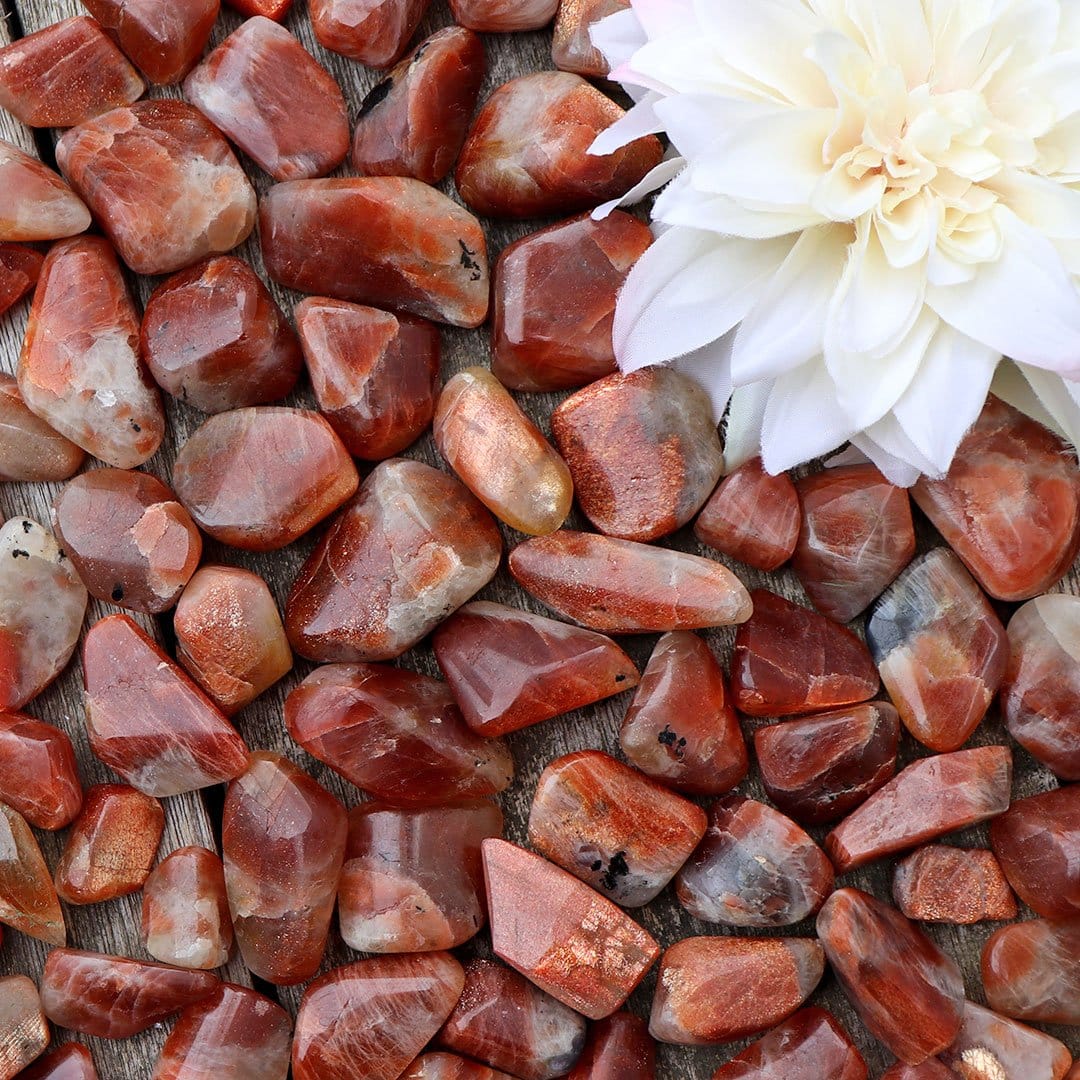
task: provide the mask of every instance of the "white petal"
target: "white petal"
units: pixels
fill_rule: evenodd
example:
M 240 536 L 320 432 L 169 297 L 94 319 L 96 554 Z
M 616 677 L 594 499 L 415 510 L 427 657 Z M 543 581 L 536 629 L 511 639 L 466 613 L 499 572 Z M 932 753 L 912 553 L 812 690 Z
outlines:
M 809 210 L 757 208 L 724 196 L 699 192 L 692 187 L 694 170 L 690 167 L 670 187 L 659 195 L 653 209 L 653 219 L 667 224 L 707 230 L 726 235 L 756 239 L 767 239 L 799 232 L 820 223 L 820 215 Z
M 761 431 L 765 410 L 772 387 L 772 381 L 764 380 L 747 386 L 734 389 L 726 423 L 724 443 L 724 472 L 730 473 L 761 453 Z
M 811 205 L 829 220 L 837 222 L 851 222 L 879 205 L 888 183 L 884 176 L 869 173 L 859 181 L 849 174 L 846 162 L 838 162 L 819 179 L 809 199 Z
M 655 105 L 663 98 L 657 93 L 651 92 L 607 128 L 598 134 L 588 149 L 588 154 L 603 156 L 611 154 L 642 136 L 658 133 L 664 131 L 664 123 L 655 111 Z
M 695 31 L 699 29 L 698 17 L 695 8 L 694 0 L 630 0 L 632 10 L 649 38 L 659 38 L 667 35 Z
M 1074 183 L 1080 179 L 1080 113 L 1076 113 L 1057 125 L 1040 140 L 1038 146 L 1042 171 L 1064 183 Z
M 918 86 L 927 81 L 934 57 L 930 36 L 921 0 L 848 0 L 847 14 L 861 29 L 870 54 L 879 65 L 899 65 L 909 86 Z
M 703 348 L 677 359 L 673 365 L 681 372 L 697 381 L 709 395 L 715 421 L 720 422 L 732 394 L 731 365 L 731 354 L 734 336 L 732 331 Z
M 641 181 L 619 198 L 610 200 L 597 208 L 591 215 L 594 220 L 600 220 L 609 215 L 611 211 L 619 207 L 631 206 L 642 200 L 647 195 L 671 181 L 683 171 L 685 164 L 684 158 L 676 157 L 666 159 L 649 171 Z
M 592 44 L 598 49 L 608 62 L 609 69 L 617 67 L 629 61 L 636 51 L 647 42 L 648 37 L 639 19 L 632 9 L 616 12 L 592 24 L 589 30 L 589 34 Z
M 1049 179 L 1009 168 L 987 182 L 986 186 L 999 194 L 1007 206 L 1029 225 L 1052 238 L 1080 239 L 1080 191 Z
M 876 214 L 874 224 L 887 261 L 892 266 L 898 268 L 908 267 L 923 260 L 928 254 L 935 239 L 937 227 L 937 217 L 932 195 L 925 190 L 917 196 L 907 199 L 888 214 Z
M 920 468 L 910 462 L 887 451 L 866 433 L 861 433 L 853 437 L 852 446 L 878 468 L 889 482 L 899 487 L 912 487 L 922 474 Z
M 712 149 L 723 137 L 725 132 L 735 127 L 777 113 L 777 107 L 770 103 L 743 100 L 712 94 L 697 94 L 685 93 L 663 99 L 655 103 L 654 110 L 661 124 L 660 130 L 665 130 L 678 151 L 686 157 L 695 158 Z
M 880 455 L 887 454 L 892 458 L 902 462 L 921 473 L 934 476 L 940 475 L 933 464 L 913 444 L 899 423 L 894 414 L 890 413 L 866 430 L 853 436 L 852 442 L 861 448 L 876 462 L 888 464 Z

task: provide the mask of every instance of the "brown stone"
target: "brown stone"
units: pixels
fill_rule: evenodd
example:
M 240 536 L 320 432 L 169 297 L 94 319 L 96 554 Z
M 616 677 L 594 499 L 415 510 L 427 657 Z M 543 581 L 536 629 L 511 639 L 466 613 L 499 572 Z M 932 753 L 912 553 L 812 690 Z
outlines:
M 247 17 L 262 16 L 280 22 L 285 18 L 292 6 L 294 0 L 225 0 L 228 6 Z
M 317 39 L 323 47 L 375 68 L 390 67 L 401 56 L 428 8 L 430 0 L 311 0 L 309 7 L 312 28 Z
M 943 1065 L 937 1057 L 932 1057 L 917 1065 L 909 1065 L 905 1063 L 899 1062 L 890 1067 L 882 1076 L 882 1080 L 955 1080 L 957 1074 Z
M 509 1075 L 453 1054 L 435 1052 L 424 1054 L 417 1058 L 402 1076 L 400 1080 L 515 1080 Z
M 51 1038 L 36 988 L 31 980 L 23 975 L 0 976 L 0 1079 L 11 1080 L 45 1051 Z
M 73 236 L 86 230 L 91 223 L 90 211 L 57 174 L 13 144 L 0 139 L 0 183 L 5 193 L 5 202 L 0 214 L 0 241 L 42 241 Z
M 1067 1047 L 1060 1041 L 1042 1032 L 997 1014 L 972 1002 L 965 1002 L 963 1023 L 958 1036 L 951 1046 L 940 1054 L 941 1061 L 951 1067 L 953 1074 L 965 1080 L 1062 1080 L 1070 1070 L 1072 1057 Z
M 50 831 L 62 828 L 74 820 L 82 806 L 83 796 L 73 747 L 67 735 L 56 727 L 21 714 L 0 712 L 0 800 L 19 813 L 33 826 Z
M 1007 920 L 1017 917 L 1017 904 L 999 864 L 991 851 L 938 845 L 930 845 L 917 850 L 896 865 L 893 878 L 893 899 L 900 909 L 909 919 L 966 925 L 985 920 Z
M 582 1056 L 566 1080 L 655 1080 L 656 1044 L 649 1034 L 647 1024 L 640 1018 L 626 1011 L 621 1011 L 593 1024 Z
M 51 945 L 62 946 L 66 941 L 65 921 L 51 876 L 33 833 L 23 817 L 4 803 L 0 801 L 0 922 L 21 932 Z
M 35 249 L 21 244 L 3 243 L 0 247 L 0 317 L 32 290 L 39 278 L 44 256 Z M 3 382 L 10 380 L 11 376 L 4 374 Z
M 58 433 L 28 408 L 22 397 L 15 378 L 5 373 L 0 373 L 0 481 L 58 482 L 66 479 L 79 470 L 85 458 L 83 450 Z
M 98 1074 L 94 1066 L 89 1050 L 76 1043 L 68 1043 L 36 1060 L 34 1064 L 19 1074 L 17 1080 L 99 1080 Z
M 553 32 L 552 59 L 556 68 L 588 77 L 605 78 L 610 74 L 610 66 L 598 49 L 593 46 L 589 34 L 591 27 L 606 16 L 628 10 L 631 0 L 560 0 Z
M 988 1003 L 998 1013 L 1030 1022 L 1080 1025 L 1080 917 L 1054 921 L 1036 919 L 1000 928 L 987 941 L 982 951 L 981 972 Z
M 539 29 L 551 23 L 559 0 L 450 0 L 450 7 L 456 21 L 472 30 L 486 32 L 510 32 Z

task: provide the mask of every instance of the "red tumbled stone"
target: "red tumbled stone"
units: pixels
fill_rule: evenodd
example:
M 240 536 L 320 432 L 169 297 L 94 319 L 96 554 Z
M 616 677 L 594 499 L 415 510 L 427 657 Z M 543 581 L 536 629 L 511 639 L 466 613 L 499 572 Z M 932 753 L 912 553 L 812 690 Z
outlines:
M 41 241 L 73 236 L 86 230 L 91 223 L 90 211 L 57 174 L 13 144 L 0 139 L 0 184 L 5 193 L 4 205 L 0 211 L 0 241 Z
M 882 1080 L 956 1080 L 957 1074 L 942 1064 L 936 1056 L 916 1065 L 910 1065 L 899 1062 L 890 1067 L 882 1076 Z
M 1007 920 L 1017 917 L 1017 905 L 1007 881 L 993 853 L 987 850 L 932 845 L 919 849 L 897 864 L 894 871 L 892 892 L 895 903 L 908 918 L 931 922 L 970 924 L 985 920 Z
M 590 36 L 591 27 L 606 16 L 625 11 L 630 7 L 630 0 L 560 0 L 553 32 L 552 59 L 556 68 L 589 77 L 606 78 L 610 72 L 610 66 L 602 54 L 592 43 Z
M 295 180 L 325 175 L 342 162 L 349 147 L 348 119 L 341 90 L 337 83 L 288 30 L 263 16 L 254 16 L 232 33 L 187 76 L 184 83 L 184 96 L 276 181 Z
M 981 966 L 982 980 L 988 1003 L 996 1012 L 1019 1019 L 1034 1022 L 1080 1025 L 1080 917 L 1054 921 L 1037 919 L 1000 928 L 987 941 L 982 951 Z
M 866 701 L 879 690 L 879 678 L 867 648 L 849 629 L 764 589 L 752 591 L 753 614 L 737 631 L 730 671 L 735 708 L 749 715 L 765 717 L 811 713 Z
M 85 1047 L 75 1043 L 67 1043 L 36 1061 L 32 1066 L 18 1074 L 17 1080 L 99 1080 L 90 1052 Z
M 647 1024 L 640 1018 L 623 1010 L 593 1024 L 585 1049 L 575 1068 L 568 1075 L 567 1080 L 655 1080 L 656 1045 L 648 1032 Z
M 450 0 L 450 7 L 456 21 L 462 25 L 481 32 L 510 32 L 539 29 L 547 25 L 554 17 L 559 0 Z
M 64 918 L 50 873 L 33 833 L 23 817 L 4 803 L 0 801 L 0 922 L 48 944 L 62 946 L 67 939 Z
M 315 37 L 324 48 L 349 57 L 371 67 L 382 68 L 389 67 L 401 56 L 429 6 L 430 0 L 310 0 L 309 11 Z
M 23 975 L 0 976 L 0 1078 L 7 1080 L 23 1075 L 21 1070 L 40 1057 L 49 1044 L 51 1035 L 42 1010 L 37 989 L 29 978 Z
M 57 482 L 66 479 L 79 470 L 85 458 L 83 450 L 57 432 L 28 408 L 20 393 L 15 377 L 0 372 L 0 481 Z
M 953 1044 L 940 1054 L 940 1060 L 951 1068 L 953 1074 L 965 1080 L 1062 1080 L 1070 1070 L 1073 1060 L 1068 1048 L 1060 1041 L 1042 1032 L 997 1014 L 972 1002 L 965 1002 L 963 1024 Z
M 964 1002 L 964 982 L 957 964 L 895 909 L 856 889 L 844 888 L 833 893 L 817 917 L 817 931 L 832 968 L 854 1008 L 874 1036 L 903 1061 L 916 1064 L 949 1046 L 960 1031 Z
M 225 0 L 226 4 L 234 10 L 247 17 L 262 16 L 280 22 L 284 19 L 293 4 L 293 0 Z
M 579 76 L 564 72 L 539 72 L 514 79 L 498 88 L 482 107 L 468 135 L 455 174 L 458 191 L 467 205 L 486 216 L 524 218 L 579 211 L 623 195 L 661 161 L 662 147 L 654 135 L 640 138 L 610 155 L 594 156 L 587 152 L 595 137 L 625 114 L 619 106 Z
M 2 315 L 28 293 L 35 285 L 40 275 L 44 257 L 41 253 L 32 248 L 20 244 L 2 243 L 0 247 L 0 315 Z M 12 377 L 5 376 L 5 382 Z
M 56 727 L 21 714 L 0 712 L 0 800 L 25 817 L 32 826 L 48 830 L 57 830 L 71 823 L 81 809 L 83 798 L 73 747 L 67 735 Z
M 435 1052 L 424 1054 L 413 1062 L 407 1071 L 402 1075 L 401 1080 L 515 1080 L 507 1074 L 490 1068 L 454 1054 Z

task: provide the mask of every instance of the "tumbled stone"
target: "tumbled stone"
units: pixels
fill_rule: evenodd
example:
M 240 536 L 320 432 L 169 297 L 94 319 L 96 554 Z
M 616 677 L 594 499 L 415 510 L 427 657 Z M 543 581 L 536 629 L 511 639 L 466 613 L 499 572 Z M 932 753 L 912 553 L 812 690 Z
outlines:
M 210 973 L 185 970 L 155 963 L 58 947 L 49 954 L 41 981 L 41 999 L 44 1012 L 53 1023 L 61 1027 L 102 1038 L 119 1039 L 138 1034 L 184 1008 L 204 1000 L 214 994 L 221 983 Z
M 461 995 L 465 977 L 460 964 L 449 953 L 434 953 L 378 957 L 337 968 L 313 982 L 305 992 L 298 1012 L 292 1054 L 294 1080 L 396 1080 L 445 1021 Z
M 293 0 L 225 0 L 228 6 L 247 17 L 262 16 L 280 22 L 285 18 L 293 4 Z
M 817 933 L 833 970 L 850 1001 L 869 1031 L 901 1060 L 915 1065 L 950 1045 L 959 1032 L 964 1005 L 964 983 L 958 965 L 898 911 L 860 890 L 846 888 L 834 891 L 817 917 Z
M 318 42 L 325 48 L 375 68 L 390 67 L 401 56 L 429 6 L 430 0 L 310 0 L 309 10 L 313 31 Z
M 556 68 L 589 77 L 606 78 L 610 72 L 610 66 L 600 51 L 591 43 L 590 28 L 606 16 L 627 10 L 631 0 L 560 0 L 553 31 L 552 59 Z
M 300 768 L 278 754 L 259 752 L 252 755 L 246 772 L 230 784 L 223 809 L 222 848 L 227 893 L 236 939 L 245 964 L 257 976 L 280 986 L 307 981 L 319 968 L 326 945 L 346 845 L 347 815 L 340 802 Z
M 685 630 L 664 634 L 654 648 L 630 706 L 622 722 L 619 735 L 622 750 L 633 765 L 658 781 L 690 794 L 705 795 L 723 794 L 739 784 L 749 768 L 746 746 L 727 688 L 723 672 L 709 646 L 698 636 Z
M 428 808 L 400 809 L 370 801 L 351 810 L 345 861 L 338 890 L 338 905 L 341 934 L 347 945 L 359 951 L 380 953 L 421 952 L 453 948 L 472 938 L 485 923 L 481 845 L 483 839 L 502 836 L 502 812 L 487 800 Z
M 401 1080 L 515 1080 L 507 1074 L 487 1067 L 454 1054 L 435 1052 L 423 1054 L 413 1062 L 407 1071 L 402 1075 Z
M 575 1067 L 568 1075 L 567 1080 L 655 1080 L 656 1045 L 648 1032 L 647 1024 L 641 1018 L 622 1010 L 593 1024 L 583 1053 Z
M 57 432 L 28 408 L 22 397 L 15 378 L 5 373 L 0 373 L 0 480 L 7 481 L 46 482 L 58 482 L 66 479 L 79 470 L 85 458 L 83 450 Z
M 62 20 L 0 49 L 0 105 L 27 126 L 61 128 L 73 126 L 118 106 L 129 105 L 141 96 L 145 88 L 139 75 L 94 19 L 84 16 Z
M 292 1021 L 283 1008 L 252 989 L 223 983 L 214 996 L 187 1008 L 181 1015 L 165 1043 L 151 1080 L 267 1080 L 285 1080 L 289 1067 Z
M 63 946 L 66 940 L 65 923 L 51 875 L 31 830 L 22 815 L 0 801 L 0 922 L 51 945 Z
M 304 356 L 318 407 L 353 456 L 378 461 L 399 453 L 420 437 L 432 422 L 439 385 L 440 340 L 437 328 L 427 321 L 333 299 L 308 298 L 293 308 Z
M 62 435 L 111 466 L 127 469 L 141 465 L 156 452 L 164 435 L 165 421 L 159 394 L 145 374 L 138 356 L 139 319 L 112 248 L 102 237 L 88 236 L 53 245 L 46 258 L 36 290 L 17 368 L 18 387 L 27 406 Z
M 619 1009 L 658 957 L 661 949 L 652 937 L 620 909 L 567 872 L 532 853 L 500 839 L 486 839 L 482 846 L 492 948 L 495 954 L 545 992 L 589 1018 L 600 1019 Z
M 1009 660 L 1001 686 L 1000 707 L 1010 735 L 1034 756 L 1065 780 L 1080 780 L 1080 655 L 1080 597 L 1060 594 L 1042 596 L 1023 605 L 1010 619 L 1007 630 L 1010 649 Z
M 492 372 L 507 388 L 525 391 L 543 391 L 576 388 L 616 372 L 612 331 L 616 298 L 634 264 L 653 241 L 651 229 L 627 213 L 617 210 L 598 222 L 586 214 L 529 235 L 503 249 L 495 265 L 493 295 Z
M 697 629 L 743 622 L 751 616 L 752 604 L 744 585 L 722 564 L 682 552 L 604 536 L 567 530 L 521 543 L 509 555 L 509 571 L 522 586 L 555 612 L 596 631 L 611 633 L 640 633 Z
M 857 465 L 826 470 L 801 479 L 797 485 L 803 520 L 791 565 L 815 607 L 828 617 L 844 624 L 862 612 L 896 577 L 915 555 L 915 537 L 908 491 L 890 484 L 873 465 Z
M 576 212 L 624 194 L 660 162 L 662 155 L 661 143 L 652 135 L 637 139 L 610 155 L 590 155 L 587 150 L 596 137 L 624 114 L 622 108 L 579 76 L 564 72 L 539 72 L 513 79 L 499 87 L 483 105 L 470 130 L 456 168 L 455 181 L 463 201 L 476 212 L 493 217 L 527 218 Z
M 32 826 L 47 830 L 57 830 L 71 823 L 82 808 L 83 794 L 78 774 L 74 750 L 68 736 L 58 728 L 19 713 L 0 713 L 0 800 L 25 817 Z
M 983 946 L 981 962 L 982 981 L 990 1007 L 998 1013 L 1031 1022 L 1080 1025 L 1080 918 L 1054 921 L 1037 919 L 999 928 Z
M 314 410 L 264 406 L 234 410 L 211 417 L 187 438 L 176 457 L 172 477 L 176 493 L 201 529 L 220 542 L 251 551 L 274 551 L 294 541 L 344 504 L 355 493 L 360 479 L 352 459 L 326 420 Z
M 1080 785 L 1070 785 L 1016 801 L 990 827 L 991 845 L 1012 887 L 1023 901 L 1037 913 L 1048 918 L 1067 918 L 1080 915 L 1080 874 L 1076 871 L 1080 863 Z
M 89 209 L 57 174 L 10 142 L 0 139 L 0 187 L 5 193 L 4 207 L 0 212 L 0 241 L 44 241 L 73 236 L 86 230 L 92 224 Z
M 1042 1032 L 997 1014 L 972 1002 L 965 1002 L 962 1027 L 953 1044 L 940 1054 L 940 1060 L 963 1080 L 1062 1080 L 1070 1070 L 1072 1057 L 1067 1047 L 1060 1041 Z
M 167 279 L 149 298 L 142 323 L 140 345 L 149 370 L 158 385 L 187 404 L 210 414 L 265 403 L 285 397 L 293 390 L 303 366 L 298 339 L 262 281 L 245 261 L 229 255 L 207 260 Z
M 172 607 L 195 571 L 202 554 L 202 537 L 187 511 L 180 505 L 172 491 L 152 474 L 103 467 L 83 474 L 70 481 L 53 502 L 53 522 L 57 537 L 91 595 L 137 612 L 160 613 Z
M 552 22 L 559 0 L 450 0 L 450 7 L 456 22 L 475 31 L 500 33 L 539 29 Z
M 980 723 L 1004 676 L 1009 654 L 1008 637 L 994 610 L 954 554 L 944 548 L 936 548 L 912 562 L 872 609 L 865 633 L 886 688 L 905 726 L 917 740 L 939 753 L 959 749 Z
M 66 666 L 77 644 L 87 604 L 87 592 L 68 559 L 49 532 L 28 518 L 13 518 L 0 527 L 0 710 L 19 709 L 47 687 Z
M 991 851 L 932 844 L 919 849 L 897 864 L 894 870 L 892 891 L 895 903 L 907 918 L 931 922 L 970 924 L 985 920 L 1007 920 L 1017 917 L 1017 905 L 999 864 Z
M 600 532 L 623 539 L 647 542 L 675 531 L 691 519 L 713 490 L 723 467 L 723 454 L 708 395 L 698 383 L 668 366 L 644 368 L 629 374 L 618 373 L 594 382 L 567 398 L 551 413 L 553 440 L 569 466 L 579 507 Z
M 422 806 L 490 796 L 507 788 L 513 775 L 513 760 L 503 740 L 478 736 L 466 727 L 447 685 L 422 675 L 386 665 L 332 665 L 319 667 L 290 692 L 285 702 L 284 717 L 289 734 L 303 749 L 375 797 L 396 804 Z
M 17 1080 L 99 1080 L 98 1074 L 94 1066 L 89 1050 L 76 1043 L 68 1043 L 40 1058 L 30 1067 L 19 1074 Z
M 936 1056 L 916 1065 L 910 1065 L 899 1062 L 890 1067 L 882 1076 L 882 1080 L 955 1080 L 957 1074 L 942 1064 Z
M 868 1080 L 869 1073 L 863 1058 L 839 1022 L 829 1013 L 817 1007 L 810 1007 L 796 1013 L 768 1034 L 751 1045 L 714 1073 L 712 1080 Z
M 56 156 L 63 174 L 85 201 L 129 268 L 138 274 L 157 275 L 180 270 L 208 256 L 227 252 L 243 242 L 255 226 L 256 195 L 224 137 L 198 110 L 182 101 L 159 99 L 119 108 L 69 130 L 57 143 Z
M 611 639 L 597 633 L 500 604 L 478 601 L 463 606 L 437 629 L 432 640 L 435 656 L 469 727 L 486 737 L 517 730 L 596 702 L 636 686 L 639 674 L 631 659 Z
M 766 590 L 752 590 L 753 614 L 737 631 L 731 666 L 731 683 L 735 707 L 747 715 L 768 717 L 812 713 L 867 701 L 879 691 L 879 677 L 866 646 L 849 629 Z
M 229 566 L 205 566 L 195 573 L 179 600 L 173 619 L 177 660 L 226 716 L 242 709 L 291 670 L 293 658 L 276 604 L 265 581 L 251 571 Z
M 755 458 L 726 476 L 703 508 L 694 525 L 694 533 L 699 541 L 757 569 L 768 571 L 776 570 L 792 556 L 799 538 L 800 510 L 798 493 L 787 472 L 772 476 L 765 471 L 760 458 Z
M 126 785 L 102 784 L 92 786 L 87 790 L 82 811 L 69 832 L 55 874 L 58 895 L 68 903 L 82 905 L 102 902 L 139 891 L 150 874 L 164 830 L 164 811 L 159 801 Z
M 192 791 L 237 777 L 246 767 L 249 754 L 242 739 L 214 706 L 191 681 L 137 625 L 124 615 L 114 615 L 98 621 L 88 630 L 83 647 L 86 725 L 91 747 L 96 756 L 144 794 L 161 797 Z
M 483 46 L 479 36 L 461 26 L 443 28 L 420 44 L 368 93 L 360 107 L 349 161 L 360 175 L 410 176 L 432 185 L 448 176 L 461 149 L 478 99 L 486 68 Z
M 358 494 L 335 519 L 295 579 L 286 604 L 286 627 L 292 647 L 304 657 L 321 661 L 357 661 L 393 659 L 412 647 L 492 579 L 500 562 L 502 543 L 498 528 L 487 510 L 457 479 L 418 461 L 394 459 L 379 463 L 362 483 Z
M 560 528 L 569 513 L 575 491 L 569 468 L 537 427 L 489 370 L 472 366 L 452 377 L 443 389 L 436 408 L 433 431 L 435 444 L 451 468 L 488 509 L 510 527 L 530 535 L 547 535 Z
M 586 1025 L 583 1017 L 539 989 L 517 972 L 499 963 L 483 959 L 472 959 L 465 966 L 465 982 L 463 992 L 438 1036 L 441 1045 L 511 1073 L 522 1080 L 551 1080 L 564 1075 L 581 1055 L 586 1039 Z
M 772 927 L 793 925 L 817 911 L 833 888 L 833 869 L 825 854 L 799 826 L 766 804 L 734 794 L 711 805 L 709 826 L 699 846 L 677 875 L 678 902 L 695 917 L 704 921 L 742 927 Z
M 894 708 L 886 702 L 872 702 L 760 728 L 754 733 L 755 751 L 764 788 L 770 799 L 784 812 L 805 824 L 821 824 L 842 818 L 890 780 L 895 772 L 901 724 Z
M 910 764 L 844 819 L 825 839 L 825 847 L 838 871 L 842 873 L 879 858 L 898 852 L 1000 815 L 1009 807 L 1012 771 L 1012 752 L 1003 746 L 989 746 L 923 758 Z
M 1069 569 L 1080 547 L 1080 476 L 1074 452 L 1064 442 L 1037 422 L 991 396 L 977 421 L 961 443 L 945 478 L 937 480 L 923 478 L 911 489 L 914 500 L 988 593 L 1001 600 L 1024 600 L 1043 592 Z
M 796 1011 L 811 994 L 823 975 L 825 959 L 821 944 L 809 938 L 688 937 L 667 948 L 662 959 L 653 1000 L 649 1028 L 652 1037 L 669 1044 L 698 1045 L 730 1042 L 775 1026 Z
M 278 181 L 302 179 L 325 175 L 342 162 L 349 148 L 349 129 L 344 99 L 339 85 L 288 30 L 269 19 L 257 15 L 241 24 L 184 79 L 185 97 L 264 170 Z
M 152 870 L 143 887 L 141 938 L 145 950 L 157 960 L 180 967 L 207 970 L 221 967 L 228 962 L 234 939 L 227 899 L 222 860 L 212 852 L 202 847 L 185 847 L 172 852 Z
M 44 258 L 42 254 L 33 248 L 19 244 L 4 243 L 0 245 L 0 317 L 34 288 L 39 277 Z M 12 377 L 5 374 L 2 382 L 6 383 Z
M 29 978 L 23 975 L 0 976 L 0 1078 L 11 1080 L 44 1052 L 49 1044 L 51 1036 L 41 1006 L 37 989 Z

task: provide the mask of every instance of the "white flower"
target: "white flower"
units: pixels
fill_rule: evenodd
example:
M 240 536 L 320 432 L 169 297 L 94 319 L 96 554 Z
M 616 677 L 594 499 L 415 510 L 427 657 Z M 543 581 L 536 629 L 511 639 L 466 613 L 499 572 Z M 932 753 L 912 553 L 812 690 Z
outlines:
M 652 210 L 657 241 L 635 267 L 620 297 L 615 320 L 616 353 L 623 371 L 672 361 L 708 386 L 719 416 L 730 400 L 727 453 L 730 468 L 760 451 L 770 472 L 785 469 L 851 441 L 899 484 L 946 471 L 959 441 L 980 412 L 1003 353 L 1017 364 L 1002 366 L 993 390 L 1076 441 L 1080 436 L 1080 336 L 1080 0 L 630 0 L 631 7 L 596 24 L 593 38 L 638 104 L 594 143 L 593 152 L 606 153 L 647 132 L 667 132 L 674 154 L 628 200 L 667 182 Z

